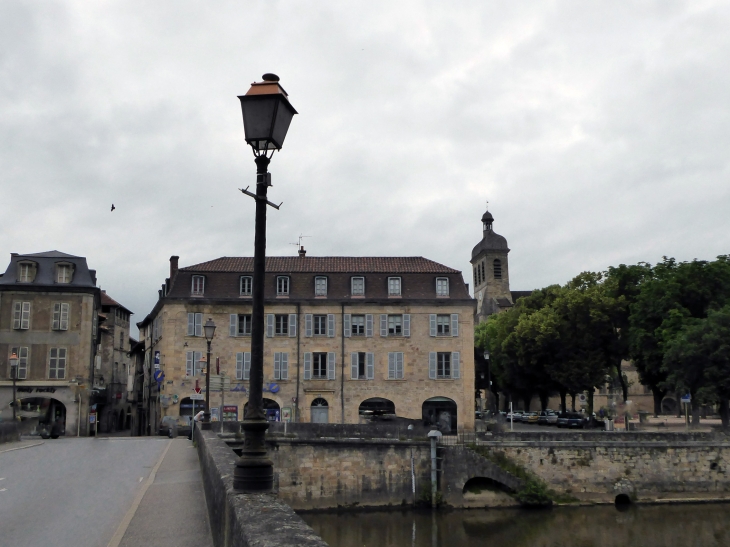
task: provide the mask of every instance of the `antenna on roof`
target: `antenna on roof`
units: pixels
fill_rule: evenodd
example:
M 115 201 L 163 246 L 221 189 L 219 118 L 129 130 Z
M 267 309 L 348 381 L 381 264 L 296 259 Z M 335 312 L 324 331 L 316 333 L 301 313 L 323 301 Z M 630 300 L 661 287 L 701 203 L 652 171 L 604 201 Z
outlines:
M 313 236 L 308 236 L 300 234 L 298 238 L 298 242 L 296 243 L 291 243 L 289 244 L 296 245 L 298 249 L 298 253 L 300 257 L 304 257 L 306 254 L 306 252 L 303 246 L 302 247 L 302 242 L 303 238 L 308 238 Z
M 489 203 L 488 199 L 486 202 L 486 209 L 488 212 Z

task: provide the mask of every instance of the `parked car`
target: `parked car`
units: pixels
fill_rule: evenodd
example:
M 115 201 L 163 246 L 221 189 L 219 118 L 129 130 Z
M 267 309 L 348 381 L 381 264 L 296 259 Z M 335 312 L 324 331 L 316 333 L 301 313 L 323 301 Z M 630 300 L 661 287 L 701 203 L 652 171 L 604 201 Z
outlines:
M 588 417 L 583 414 L 575 412 L 567 412 L 562 414 L 558 417 L 557 424 L 559 428 L 563 427 L 572 428 L 583 428 L 588 421 Z
M 553 410 L 548 409 L 539 412 L 537 424 L 542 425 L 546 425 L 553 424 L 557 422 L 557 414 Z M 550 419 L 554 418 L 551 423 Z
M 522 421 L 523 415 L 523 411 L 513 411 L 512 413 L 507 415 L 507 419 L 510 420 L 514 421 L 515 423 L 520 422 Z
M 527 412 L 524 416 L 523 421 L 530 424 L 537 424 L 538 422 L 539 417 L 538 412 L 534 411 L 530 411 L 532 412 Z
M 189 419 L 189 417 L 164 416 L 161 421 L 158 432 L 159 435 L 163 436 L 167 436 L 171 438 L 176 435 L 181 436 L 190 436 L 191 430 Z

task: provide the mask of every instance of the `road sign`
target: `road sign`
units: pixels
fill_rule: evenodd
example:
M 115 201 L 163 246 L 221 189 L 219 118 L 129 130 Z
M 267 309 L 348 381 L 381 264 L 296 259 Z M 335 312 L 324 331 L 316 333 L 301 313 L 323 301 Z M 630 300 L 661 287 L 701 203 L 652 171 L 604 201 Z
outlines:
M 201 393 L 193 393 L 190 397 L 190 399 L 194 401 L 199 400 L 204 400 L 205 396 Z
M 93 424 L 96 422 L 96 415 L 95 413 L 91 413 L 90 415 L 89 413 L 89 421 L 92 425 Z
M 691 394 L 687 394 L 681 397 L 681 403 L 688 404 L 692 403 L 691 402 Z

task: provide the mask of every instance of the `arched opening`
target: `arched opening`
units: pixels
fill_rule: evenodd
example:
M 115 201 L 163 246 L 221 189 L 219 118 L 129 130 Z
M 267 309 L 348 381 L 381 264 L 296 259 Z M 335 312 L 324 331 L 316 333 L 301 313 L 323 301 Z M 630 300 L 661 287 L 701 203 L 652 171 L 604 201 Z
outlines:
M 502 269 L 501 260 L 496 258 L 493 262 L 493 266 L 494 278 L 497 279 L 501 279 L 502 277 Z
M 277 422 L 281 420 L 281 414 L 280 405 L 275 401 L 267 398 L 263 398 L 263 407 L 266 417 L 268 421 Z M 248 403 L 244 403 L 243 414 L 245 420 L 246 411 L 248 407 Z
M 325 399 L 321 398 L 317 398 L 312 401 L 310 406 L 311 420 L 312 423 L 329 423 L 328 412 L 328 403 Z
M 117 429 L 120 431 L 124 429 L 125 429 L 125 414 L 124 409 L 121 409 L 118 413 L 117 425 Z
M 619 494 L 615 497 L 615 506 L 620 509 L 628 508 L 631 504 L 631 500 L 628 494 L 623 493 Z
M 490 492 L 493 493 L 510 493 L 513 491 L 505 485 L 488 477 L 473 477 L 466 482 L 462 490 L 463 495 L 471 494 L 476 495 Z
M 677 404 L 676 400 L 674 396 L 668 396 L 663 399 L 661 403 L 661 413 L 664 414 L 673 415 L 677 413 Z
M 132 421 L 132 416 L 131 407 L 128 407 L 126 413 L 126 417 L 125 428 L 123 429 L 131 429 Z
M 395 416 L 395 406 L 393 402 L 384 398 L 375 397 L 366 400 L 361 403 L 359 407 L 359 416 L 374 420 L 391 418 Z
M 21 420 L 27 420 L 38 419 L 38 432 L 46 432 L 50 435 L 54 434 L 61 435 L 65 435 L 66 419 L 66 409 L 65 405 L 56 399 L 39 397 L 21 398 L 17 414 Z
M 433 397 L 423 402 L 422 408 L 422 417 L 425 425 L 430 426 L 435 425 L 443 433 L 448 433 L 455 432 L 457 428 L 457 405 L 452 399 L 445 397 Z
M 201 400 L 194 400 L 189 397 L 187 397 L 180 400 L 179 409 L 180 407 L 180 417 L 186 420 L 189 425 L 194 416 L 199 412 L 205 408 L 205 402 Z

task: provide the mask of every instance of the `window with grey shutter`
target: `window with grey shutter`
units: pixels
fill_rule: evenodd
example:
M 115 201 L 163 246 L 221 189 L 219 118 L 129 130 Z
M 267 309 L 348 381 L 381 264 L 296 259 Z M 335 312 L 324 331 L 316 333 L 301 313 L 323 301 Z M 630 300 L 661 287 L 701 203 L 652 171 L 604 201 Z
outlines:
M 22 310 L 21 323 L 20 327 L 23 331 L 29 329 L 30 312 L 31 306 L 30 302 L 22 302 Z
M 456 379 L 460 379 L 460 352 L 452 352 L 452 378 Z
M 429 352 L 429 379 L 436 379 L 437 375 L 437 352 Z
M 200 374 L 203 368 L 203 367 L 200 362 L 202 360 L 202 356 L 203 356 L 202 352 L 194 352 L 194 373 L 195 375 Z
M 313 315 L 311 314 L 305 314 L 305 337 L 312 337 L 313 335 Z
M 248 380 L 250 379 L 251 357 L 251 353 L 249 352 L 244 352 L 244 359 L 243 378 L 244 380 Z
M 268 337 L 272 337 L 274 336 L 274 332 L 275 316 L 274 314 L 267 314 L 267 319 L 266 336 Z
M 297 315 L 295 314 L 289 314 L 289 337 L 296 337 L 297 321 Z
M 457 314 L 451 314 L 451 333 L 453 337 L 457 337 L 458 336 L 459 324 L 459 315 Z
M 366 314 L 366 337 L 373 337 L 374 323 L 373 315 L 371 314 Z
M 374 353 L 366 353 L 366 379 L 370 380 L 374 379 Z
M 68 330 L 69 317 L 69 313 L 70 305 L 67 303 L 61 303 L 60 308 L 60 330 Z
M 351 314 L 344 314 L 343 317 L 343 333 L 344 337 L 351 337 Z
M 13 329 L 21 329 L 22 306 L 22 302 L 15 302 L 13 306 Z
M 327 326 L 328 324 L 327 335 L 329 337 L 334 337 L 335 335 L 335 315 L 333 314 L 328 314 L 327 317 Z
M 403 336 L 405 337 L 409 337 L 410 335 L 410 314 L 404 314 L 403 317 Z
M 351 379 L 355 380 L 359 378 L 359 368 L 358 353 L 354 351 L 351 355 Z
M 388 315 L 386 314 L 381 314 L 380 317 L 380 336 L 383 337 L 387 337 L 388 335 Z
M 54 303 L 53 307 L 52 326 L 52 330 L 60 330 L 60 320 L 61 308 L 60 310 L 61 304 L 59 303 Z
M 280 380 L 281 378 L 281 353 L 275 351 L 274 356 L 274 379 L 276 380 Z
M 238 318 L 237 314 L 230 314 L 229 317 L 230 321 L 229 326 L 229 336 L 237 336 L 238 330 Z
M 203 327 L 202 329 L 203 321 L 203 314 L 201 313 L 195 313 L 195 336 L 203 336 Z
M 430 336 L 433 337 L 437 336 L 437 315 L 435 314 L 430 314 L 429 316 L 430 332 Z
M 243 380 L 243 368 L 244 356 L 243 352 L 238 352 L 240 353 L 236 353 L 236 377 L 235 375 L 236 380 Z
M 403 352 L 397 352 L 395 355 L 395 366 L 396 376 L 395 374 L 396 379 L 404 379 L 404 356 Z
M 283 352 L 285 353 L 281 353 L 281 380 L 288 380 L 288 353 Z
M 388 352 L 388 379 L 395 379 L 396 375 L 396 360 L 394 352 Z
M 195 314 L 193 313 L 188 313 L 187 316 L 188 316 L 188 320 L 187 335 L 190 336 L 194 336 L 195 334 Z M 155 334 L 153 328 L 153 340 Z M 153 321 L 153 325 L 154 327 L 154 323 Z
M 194 366 L 193 362 L 194 356 L 194 352 L 190 351 L 189 351 L 187 352 L 186 353 L 186 375 L 189 376 L 193 376 L 194 374 Z
M 312 374 L 312 352 L 304 352 L 304 380 L 311 380 Z
M 328 352 L 327 357 L 327 380 L 335 380 L 336 374 L 336 352 Z

